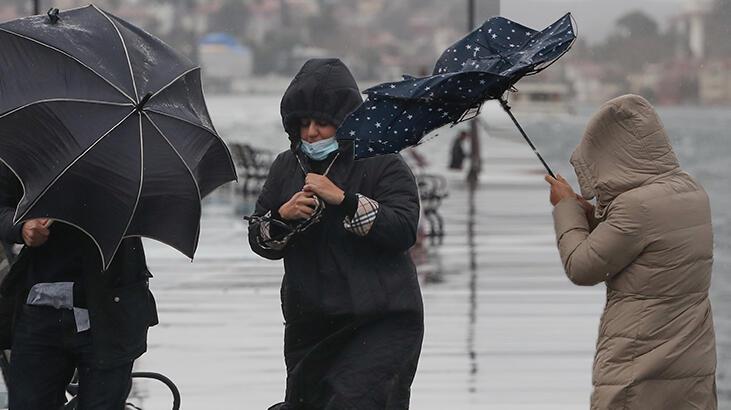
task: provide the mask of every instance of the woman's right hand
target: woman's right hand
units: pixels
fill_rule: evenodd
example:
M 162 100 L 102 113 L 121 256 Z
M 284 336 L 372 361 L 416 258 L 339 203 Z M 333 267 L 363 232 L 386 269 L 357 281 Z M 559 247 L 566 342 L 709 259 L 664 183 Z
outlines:
M 283 220 L 303 220 L 308 218 L 313 215 L 317 202 L 314 192 L 307 192 L 301 191 L 294 194 L 291 199 L 280 207 L 278 211 Z

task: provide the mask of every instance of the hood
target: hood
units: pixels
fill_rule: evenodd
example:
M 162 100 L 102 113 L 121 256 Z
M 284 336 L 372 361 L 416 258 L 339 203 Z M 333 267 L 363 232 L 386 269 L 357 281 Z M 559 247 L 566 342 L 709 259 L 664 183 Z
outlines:
M 281 102 L 280 109 L 283 126 L 293 144 L 299 140 L 299 128 L 298 123 L 301 118 L 309 117 L 329 122 L 338 127 L 350 113 L 356 109 L 363 101 L 356 82 L 350 71 L 341 60 L 334 58 L 328 59 L 312 59 L 307 61 L 294 78 L 285 92 Z
M 649 183 L 662 176 L 679 171 L 679 164 L 660 119 L 655 110 L 647 100 L 637 95 L 626 95 L 614 99 L 604 104 L 588 123 L 584 136 L 572 155 L 571 162 L 576 172 L 583 196 L 588 199 L 596 197 L 596 217 L 603 218 L 607 208 L 618 195 Z

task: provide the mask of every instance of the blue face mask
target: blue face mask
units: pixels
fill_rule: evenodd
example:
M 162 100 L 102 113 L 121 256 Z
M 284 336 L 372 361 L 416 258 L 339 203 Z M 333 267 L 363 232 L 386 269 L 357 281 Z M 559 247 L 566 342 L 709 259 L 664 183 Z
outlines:
M 331 138 L 318 141 L 313 143 L 309 143 L 305 141 L 301 141 L 300 150 L 310 158 L 317 161 L 324 160 L 331 153 L 335 151 L 340 147 L 335 137 L 331 137 Z

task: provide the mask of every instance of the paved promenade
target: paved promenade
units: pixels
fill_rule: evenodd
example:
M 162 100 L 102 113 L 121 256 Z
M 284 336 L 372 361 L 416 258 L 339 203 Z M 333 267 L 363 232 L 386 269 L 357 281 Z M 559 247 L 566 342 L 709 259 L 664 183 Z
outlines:
M 447 233 L 443 245 L 431 248 L 427 260 L 420 265 L 426 314 L 426 330 L 423 353 L 413 389 L 412 409 L 420 410 L 464 409 L 527 410 L 557 410 L 588 409 L 591 365 L 599 317 L 603 304 L 603 287 L 584 289 L 572 286 L 564 276 L 554 242 L 550 208 L 540 166 L 527 146 L 496 139 L 485 139 L 485 168 L 480 186 L 472 199 L 461 174 L 447 174 L 451 193 L 442 207 Z M 136 364 L 139 370 L 161 371 L 173 379 L 183 392 L 183 409 L 263 409 L 283 398 L 285 374 L 282 352 L 283 327 L 278 292 L 282 270 L 281 263 L 263 260 L 250 251 L 245 238 L 246 224 L 232 212 L 232 205 L 220 200 L 205 208 L 200 247 L 194 264 L 164 246 L 147 240 L 148 263 L 155 276 L 152 283 L 159 307 L 161 324 L 150 331 L 150 351 Z M 139 404 L 148 409 L 165 409 L 170 397 L 154 384 L 141 384 L 135 390 Z M 446 163 L 445 148 L 421 149 L 435 166 Z M 474 213 L 470 213 L 470 202 L 474 202 Z

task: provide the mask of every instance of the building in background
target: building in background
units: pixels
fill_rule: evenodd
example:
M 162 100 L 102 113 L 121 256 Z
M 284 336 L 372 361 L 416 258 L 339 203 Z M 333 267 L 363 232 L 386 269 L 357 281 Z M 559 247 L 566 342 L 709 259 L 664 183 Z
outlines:
M 216 91 L 228 91 L 232 89 L 236 82 L 248 79 L 252 75 L 253 61 L 253 56 L 250 48 L 242 45 L 238 39 L 226 33 L 217 32 L 204 35 L 199 42 L 199 57 L 203 81 L 207 88 Z
M 291 76 L 308 57 L 337 56 L 343 59 L 361 81 L 378 82 L 399 79 L 402 74 L 421 75 L 430 73 L 439 54 L 467 30 L 466 20 L 469 0 L 446 1 L 434 0 L 95 0 L 95 4 L 126 19 L 158 36 L 202 66 L 207 85 L 222 88 L 229 82 L 222 78 L 241 76 Z M 731 96 L 725 91 L 731 87 L 727 68 L 731 55 L 731 44 L 728 40 L 728 29 L 731 18 L 731 0 L 683 0 L 676 5 L 677 13 L 665 21 L 658 21 L 658 14 L 629 9 L 614 22 L 614 29 L 603 41 L 590 43 L 579 40 L 575 47 L 552 71 L 560 73 L 560 82 L 568 84 L 573 100 L 580 102 L 600 102 L 626 92 L 639 92 L 659 104 L 731 104 Z M 28 14 L 32 8 L 32 0 L 1 0 L 0 5 L 0 22 Z M 500 0 L 475 0 L 475 25 L 500 12 Z M 63 9 L 84 6 L 89 0 L 39 0 L 43 11 L 51 5 Z M 211 33 L 226 34 L 239 45 L 233 47 L 211 44 L 205 36 Z M 557 79 L 540 76 L 535 80 L 555 83 Z M 220 58 L 230 58 L 230 64 L 211 63 Z
M 724 60 L 716 60 L 703 65 L 699 73 L 699 98 L 702 103 L 711 105 L 726 104 L 731 103 L 731 58 Z

